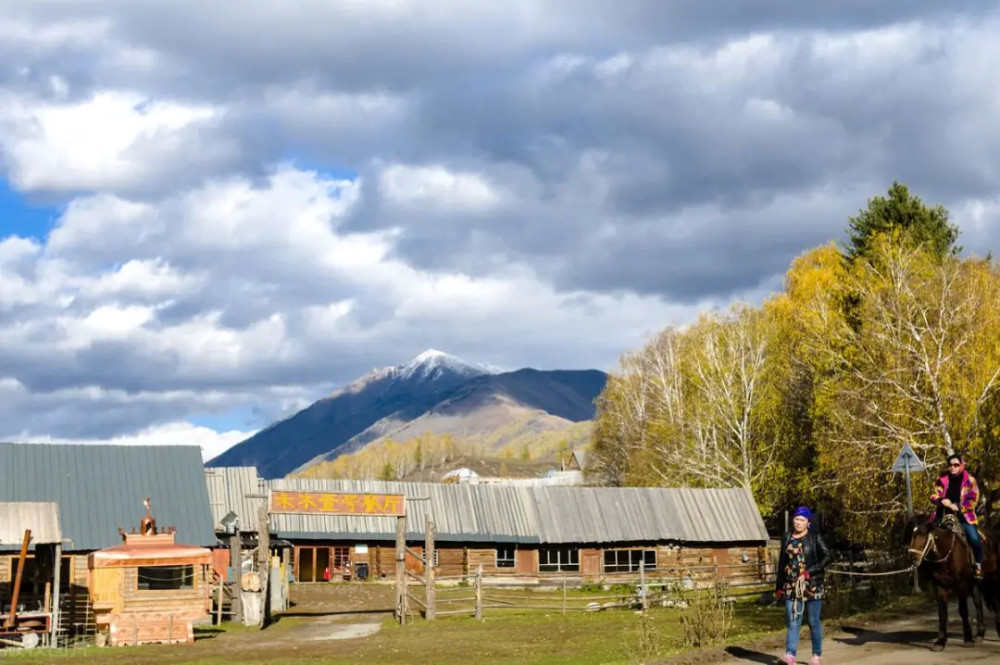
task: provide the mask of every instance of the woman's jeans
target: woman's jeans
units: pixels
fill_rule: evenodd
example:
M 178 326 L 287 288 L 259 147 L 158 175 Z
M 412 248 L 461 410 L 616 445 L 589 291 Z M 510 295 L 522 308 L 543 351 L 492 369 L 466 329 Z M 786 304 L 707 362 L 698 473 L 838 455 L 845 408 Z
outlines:
M 963 520 L 962 525 L 966 535 L 969 544 L 973 551 L 976 562 L 981 564 L 983 560 L 983 553 L 982 542 L 976 526 L 969 524 Z
M 796 655 L 800 638 L 800 633 L 804 615 L 809 624 L 813 655 L 822 656 L 822 629 L 820 620 L 822 599 L 812 599 L 804 601 L 797 599 L 786 599 L 786 615 L 787 623 L 786 646 L 786 653 Z

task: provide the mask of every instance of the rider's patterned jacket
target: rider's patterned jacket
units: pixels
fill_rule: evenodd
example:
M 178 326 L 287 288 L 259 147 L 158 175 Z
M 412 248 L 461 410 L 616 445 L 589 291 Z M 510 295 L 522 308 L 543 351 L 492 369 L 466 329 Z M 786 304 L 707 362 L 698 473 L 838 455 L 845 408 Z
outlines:
M 975 511 L 980 495 L 976 479 L 966 471 L 963 471 L 960 504 L 963 516 L 966 522 L 973 525 L 977 525 L 977 516 Z M 950 481 L 950 475 L 945 473 L 937 479 L 935 486 L 930 498 L 932 504 L 939 506 L 941 501 L 947 496 L 947 492 Z

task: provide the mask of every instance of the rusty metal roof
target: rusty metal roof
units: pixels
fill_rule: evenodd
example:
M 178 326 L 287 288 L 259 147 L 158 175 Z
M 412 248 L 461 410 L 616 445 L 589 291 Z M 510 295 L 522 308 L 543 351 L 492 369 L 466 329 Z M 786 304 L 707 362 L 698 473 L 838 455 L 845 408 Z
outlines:
M 430 514 L 436 525 L 436 538 L 442 541 L 541 543 L 570 543 L 683 542 L 696 543 L 766 542 L 768 533 L 750 492 L 740 489 L 637 488 L 593 488 L 548 486 L 464 485 L 389 482 L 368 480 L 325 480 L 292 478 L 263 481 L 261 492 L 274 489 L 362 493 L 389 493 L 406 495 L 408 506 L 408 539 L 422 540 L 425 516 Z M 364 516 L 271 515 L 271 528 L 279 537 L 294 539 L 394 539 L 395 525 L 393 518 Z
M 151 496 L 153 514 L 161 528 L 175 526 L 180 540 L 191 544 L 209 546 L 216 544 L 200 449 L 196 446 L 138 446 L 83 444 L 22 444 L 0 443 L 0 501 L 44 501 L 58 504 L 62 536 L 71 542 L 64 543 L 66 551 L 88 551 L 119 544 L 118 527 L 130 532 L 144 514 L 143 499 Z
M 33 550 L 35 544 L 56 544 L 62 541 L 57 504 L 52 502 L 0 502 L 0 551 L 20 550 L 25 530 L 31 529 L 30 546 Z

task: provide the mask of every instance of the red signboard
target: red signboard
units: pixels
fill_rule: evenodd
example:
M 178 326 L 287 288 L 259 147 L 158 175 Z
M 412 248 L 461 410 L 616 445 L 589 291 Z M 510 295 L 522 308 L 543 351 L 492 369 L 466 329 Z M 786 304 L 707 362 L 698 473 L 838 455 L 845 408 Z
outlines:
M 405 516 L 405 497 L 401 495 L 359 493 L 340 493 L 282 490 L 272 490 L 270 498 L 270 512 L 277 514 L 304 514 L 395 516 Z

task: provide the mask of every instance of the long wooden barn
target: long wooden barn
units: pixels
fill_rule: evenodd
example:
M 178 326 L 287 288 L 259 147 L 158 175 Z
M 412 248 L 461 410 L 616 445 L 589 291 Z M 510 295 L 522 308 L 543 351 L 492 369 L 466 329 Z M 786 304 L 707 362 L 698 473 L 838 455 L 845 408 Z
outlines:
M 346 480 L 285 479 L 262 481 L 252 467 L 206 469 L 210 498 L 216 523 L 231 512 L 239 516 L 244 529 L 251 527 L 268 491 L 306 491 L 358 494 L 404 494 L 407 498 L 408 546 L 419 553 L 424 539 L 425 521 L 428 517 L 434 522 L 436 574 L 441 578 L 469 576 L 480 566 L 488 577 L 531 584 L 569 577 L 579 581 L 609 580 L 638 572 L 641 561 L 646 570 L 703 569 L 718 566 L 720 574 L 755 578 L 766 557 L 767 531 L 749 491 L 720 489 L 533 487 L 494 485 L 457 485 Z M 395 522 L 386 517 L 276 514 L 270 516 L 271 536 L 291 543 L 293 578 L 299 582 L 324 582 L 328 568 L 331 580 L 393 578 Z M 408 557 L 408 566 L 418 572 L 423 567 L 418 559 Z

